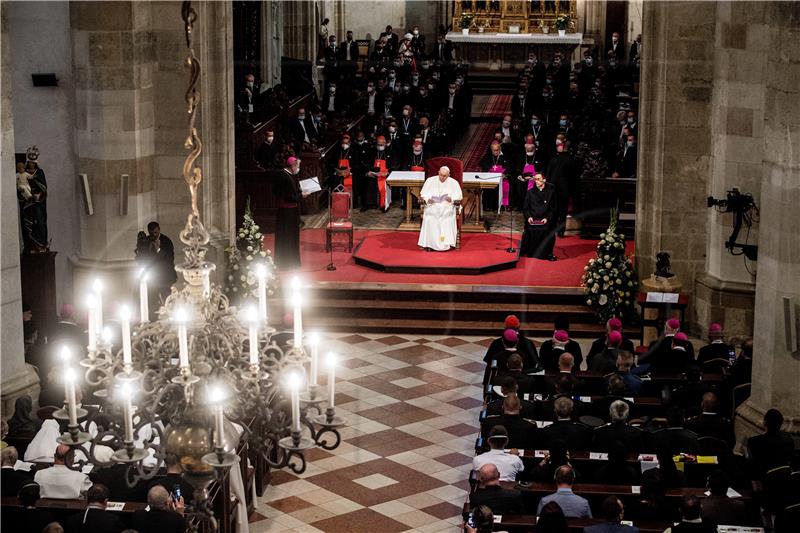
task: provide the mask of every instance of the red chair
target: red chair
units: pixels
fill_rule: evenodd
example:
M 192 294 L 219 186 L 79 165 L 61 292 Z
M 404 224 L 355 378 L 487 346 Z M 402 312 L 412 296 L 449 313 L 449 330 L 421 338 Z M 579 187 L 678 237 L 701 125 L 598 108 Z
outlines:
M 461 160 L 450 157 L 435 157 L 425 161 L 425 178 L 438 175 L 439 169 L 443 166 L 447 166 L 450 170 L 450 176 L 457 181 L 462 189 L 463 196 L 463 164 Z M 460 248 L 463 217 L 463 210 L 460 202 L 453 202 L 456 206 L 457 212 L 456 216 L 457 226 L 456 249 Z M 420 201 L 420 206 L 424 214 L 424 205 Z
M 331 193 L 330 219 L 326 227 L 326 251 L 330 251 L 333 244 L 332 242 L 334 233 L 346 233 L 349 239 L 348 252 L 352 252 L 353 246 L 353 229 L 351 203 L 351 193 L 344 190 L 343 186 L 339 186 Z

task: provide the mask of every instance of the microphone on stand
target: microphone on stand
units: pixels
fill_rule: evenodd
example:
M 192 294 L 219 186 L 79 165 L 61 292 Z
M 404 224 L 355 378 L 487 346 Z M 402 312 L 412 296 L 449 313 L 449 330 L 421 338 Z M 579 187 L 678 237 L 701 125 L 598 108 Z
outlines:
M 509 213 L 510 217 L 509 236 L 509 246 L 505 252 L 512 253 L 516 252 L 516 248 L 514 248 L 513 241 L 513 223 L 514 219 L 513 214 L 513 205 L 509 201 Z

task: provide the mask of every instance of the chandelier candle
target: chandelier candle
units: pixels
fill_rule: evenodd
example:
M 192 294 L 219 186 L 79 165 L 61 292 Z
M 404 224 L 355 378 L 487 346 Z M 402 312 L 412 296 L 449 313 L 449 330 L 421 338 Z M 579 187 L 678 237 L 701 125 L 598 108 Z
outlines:
M 64 378 L 65 392 L 65 403 L 69 395 L 69 385 L 66 379 L 66 375 L 70 370 L 69 364 L 71 359 L 71 351 L 68 346 L 63 346 L 59 354 L 62 361 L 64 365 L 64 372 L 65 380 Z
M 132 393 L 131 389 L 128 383 L 124 383 L 121 388 L 121 393 L 123 401 L 124 434 L 124 442 L 133 442 L 133 428 L 132 405 L 131 399 Z
M 311 351 L 311 355 L 309 375 L 309 388 L 318 386 L 318 359 L 319 339 L 319 335 L 316 333 L 312 333 L 309 339 L 309 343 Z
M 148 299 L 147 272 L 143 270 L 140 275 L 139 286 L 140 312 L 140 322 L 145 323 L 149 321 L 149 303 Z
M 249 362 L 251 366 L 258 365 L 259 361 L 258 350 L 258 330 L 259 316 L 256 310 L 251 306 L 247 311 L 247 318 L 249 325 Z
M 294 348 L 298 351 L 302 349 L 302 296 L 298 289 L 293 295 L 294 315 L 293 323 L 294 329 Z
M 130 320 L 131 313 L 129 307 L 124 304 L 120 309 L 121 332 L 122 336 L 123 358 L 123 363 L 127 372 L 129 372 L 132 364 L 131 347 Z
M 301 377 L 297 372 L 292 372 L 288 378 L 291 397 L 292 425 L 292 431 L 300 433 L 301 429 L 300 422 L 299 396 L 299 392 Z
M 336 355 L 333 353 L 328 353 L 327 360 L 329 368 L 328 380 L 329 396 L 329 408 L 335 407 L 334 396 L 335 398 L 335 379 Z
M 95 295 L 96 299 L 96 305 L 95 309 L 96 313 L 96 327 L 98 331 L 102 331 L 103 327 L 103 309 L 102 296 L 103 286 L 102 282 L 99 278 L 95 278 L 93 285 L 93 291 Z
M 91 353 L 96 350 L 97 331 L 96 321 L 97 315 L 95 309 L 97 303 L 94 294 L 90 293 L 87 298 L 88 320 L 88 349 Z
M 258 264 L 255 269 L 258 280 L 258 310 L 260 318 L 266 323 L 268 323 L 267 292 L 266 284 L 267 282 L 267 267 L 263 264 Z
M 179 347 L 179 364 L 181 368 L 189 368 L 188 348 L 187 325 L 188 316 L 186 310 L 182 308 L 178 308 L 175 312 L 175 321 L 177 324 L 177 328 Z
M 211 392 L 211 398 L 214 405 L 215 428 L 214 445 L 216 449 L 222 449 L 224 445 L 224 441 L 223 437 L 224 433 L 224 404 L 225 396 L 222 390 L 218 387 L 214 387 Z
M 70 368 L 66 370 L 64 377 L 66 388 L 66 401 L 69 414 L 69 426 L 77 426 L 77 406 L 75 386 L 75 378 L 76 380 L 75 372 Z

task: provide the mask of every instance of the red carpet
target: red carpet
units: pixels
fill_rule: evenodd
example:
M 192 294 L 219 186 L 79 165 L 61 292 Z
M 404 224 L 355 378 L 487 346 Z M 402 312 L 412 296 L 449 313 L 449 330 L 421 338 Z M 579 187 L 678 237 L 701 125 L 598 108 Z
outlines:
M 475 116 L 482 117 L 500 117 L 509 112 L 511 106 L 512 96 L 508 95 L 497 94 L 497 95 L 490 95 L 483 109 L 476 113 Z
M 357 264 L 385 272 L 397 273 L 477 275 L 516 267 L 518 252 L 507 252 L 508 238 L 500 235 L 487 233 L 462 233 L 460 249 L 446 252 L 426 252 L 417 245 L 419 235 L 415 232 L 398 231 L 389 233 L 367 235 L 356 247 L 353 256 Z
M 477 124 L 473 133 L 460 157 L 461 160 L 465 162 L 464 167 L 464 171 L 481 171 L 480 162 L 487 150 L 497 125 L 492 123 L 484 123 L 482 124 Z
M 328 272 L 325 268 L 329 262 L 329 255 L 325 250 L 325 229 L 310 229 L 301 231 L 301 251 L 302 267 L 295 271 L 281 273 L 281 277 L 299 274 L 311 282 L 427 284 L 458 285 L 525 286 L 554 287 L 579 287 L 584 266 L 595 255 L 596 241 L 584 240 L 574 236 L 558 239 L 554 252 L 559 261 L 553 262 L 521 257 L 516 268 L 480 275 L 395 274 L 381 272 L 355 264 L 354 258 L 339 245 L 335 247 L 334 260 L 337 270 Z M 367 235 L 375 236 L 390 233 L 406 233 L 417 236 L 415 232 L 362 231 L 356 230 L 355 235 L 356 244 Z M 265 247 L 273 249 L 274 234 L 265 236 Z M 459 253 L 455 251 L 442 254 L 430 251 L 431 261 L 441 260 L 435 256 Z M 629 242 L 627 249 L 629 254 L 633 254 L 633 244 Z M 498 241 L 497 246 L 507 247 L 507 241 Z M 519 236 L 515 236 L 515 246 L 518 246 Z

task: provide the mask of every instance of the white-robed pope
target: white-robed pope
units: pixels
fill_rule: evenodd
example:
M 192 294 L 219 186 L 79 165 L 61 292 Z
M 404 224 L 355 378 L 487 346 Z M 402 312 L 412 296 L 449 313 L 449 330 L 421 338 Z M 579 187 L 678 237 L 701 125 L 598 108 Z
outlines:
M 439 169 L 438 175 L 427 178 L 422 188 L 420 195 L 426 206 L 423 213 L 422 223 L 418 245 L 422 248 L 445 252 L 456 245 L 457 229 L 457 206 L 454 204 L 462 199 L 462 192 L 459 183 L 454 179 L 450 177 L 450 169 L 444 166 Z

